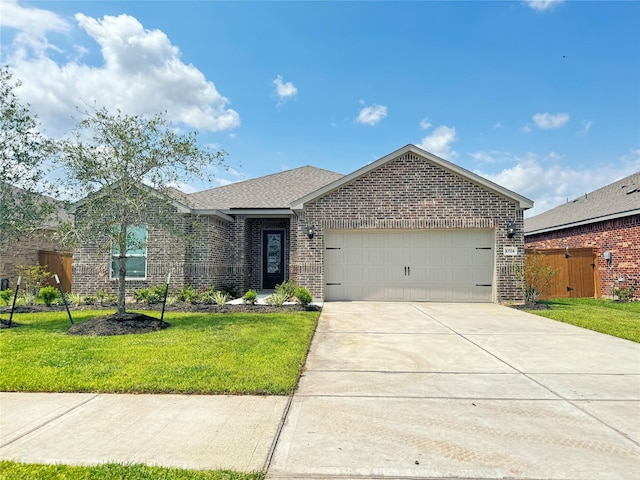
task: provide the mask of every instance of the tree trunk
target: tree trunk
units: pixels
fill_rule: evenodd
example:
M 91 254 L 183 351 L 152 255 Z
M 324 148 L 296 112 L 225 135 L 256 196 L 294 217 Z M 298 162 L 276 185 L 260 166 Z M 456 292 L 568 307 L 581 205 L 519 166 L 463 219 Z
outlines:
M 121 225 L 121 229 L 118 238 L 119 247 L 118 270 L 118 288 L 117 311 L 118 314 L 124 314 L 126 310 L 126 255 L 127 251 L 126 246 L 127 241 L 126 232 L 127 232 L 126 225 Z

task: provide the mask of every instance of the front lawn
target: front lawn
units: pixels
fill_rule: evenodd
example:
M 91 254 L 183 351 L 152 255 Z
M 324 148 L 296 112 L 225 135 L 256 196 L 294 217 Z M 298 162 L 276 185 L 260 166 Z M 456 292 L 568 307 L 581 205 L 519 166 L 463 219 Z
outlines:
M 608 300 L 588 298 L 575 298 L 573 299 L 557 299 L 540 302 L 550 305 L 551 309 L 547 310 L 530 310 L 531 313 L 592 330 L 640 343 L 640 302 L 628 302 L 624 303 Z
M 319 316 L 318 312 L 297 311 L 282 313 L 166 313 L 165 320 L 171 323 L 171 327 L 157 332 L 142 334 L 98 337 L 74 336 L 66 334 L 70 325 L 66 312 L 28 313 L 14 315 L 14 320 L 23 326 L 0 330 L 0 391 L 42 392 L 151 393 L 210 394 L 218 393 L 287 395 L 294 391 Z M 76 323 L 107 313 L 103 311 L 76 311 L 73 316 Z
M 9 480 L 37 479 L 58 480 L 120 480 L 124 479 L 133 480 L 263 480 L 265 476 L 263 472 L 251 473 L 241 473 L 229 471 L 201 471 L 147 466 L 139 464 L 130 465 L 112 464 L 105 464 L 97 466 L 79 466 L 57 465 L 27 464 L 9 461 L 0 461 L 1 478 Z

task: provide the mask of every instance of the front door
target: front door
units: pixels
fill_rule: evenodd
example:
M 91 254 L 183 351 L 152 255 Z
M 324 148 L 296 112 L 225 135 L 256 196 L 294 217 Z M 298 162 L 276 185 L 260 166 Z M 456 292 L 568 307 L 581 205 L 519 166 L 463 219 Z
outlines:
M 283 230 L 265 230 L 263 233 L 263 248 L 262 283 L 263 289 L 273 289 L 278 284 L 284 282 L 284 257 L 285 239 Z

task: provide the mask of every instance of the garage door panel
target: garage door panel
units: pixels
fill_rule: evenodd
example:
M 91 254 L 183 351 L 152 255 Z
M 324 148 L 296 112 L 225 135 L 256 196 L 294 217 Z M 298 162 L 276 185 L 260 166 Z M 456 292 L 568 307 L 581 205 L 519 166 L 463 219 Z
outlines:
M 481 302 L 490 302 L 493 297 L 492 281 L 493 277 L 494 235 L 491 230 L 452 230 L 382 231 L 369 230 L 365 231 L 327 231 L 326 245 L 340 250 L 327 250 L 325 258 L 325 276 L 327 283 L 341 283 L 340 287 L 327 285 L 325 296 L 327 300 L 391 300 Z M 490 285 L 481 287 L 476 285 Z

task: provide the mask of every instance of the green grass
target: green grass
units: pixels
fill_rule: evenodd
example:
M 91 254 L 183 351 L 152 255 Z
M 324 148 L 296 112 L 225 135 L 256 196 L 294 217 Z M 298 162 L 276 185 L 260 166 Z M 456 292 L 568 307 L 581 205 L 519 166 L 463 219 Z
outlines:
M 119 480 L 252 480 L 261 480 L 265 478 L 265 474 L 261 472 L 249 473 L 241 473 L 229 471 L 202 471 L 146 466 L 141 464 L 123 465 L 114 463 L 88 467 L 81 466 L 29 464 L 7 461 L 0 461 L 0 478 L 8 480 Z
M 541 302 L 547 304 L 552 308 L 548 310 L 534 310 L 528 311 L 531 313 L 610 335 L 640 343 L 640 302 L 617 303 L 609 300 L 586 298 L 578 299 L 558 299 Z
M 101 337 L 73 336 L 66 334 L 70 325 L 66 312 L 32 313 L 14 315 L 14 320 L 23 326 L 4 330 L 0 332 L 0 391 L 48 392 L 172 393 L 191 394 L 291 394 L 295 388 L 319 316 L 318 312 L 292 312 L 276 314 L 235 314 L 169 313 L 164 317 L 172 326 L 162 331 L 143 334 Z M 73 319 L 78 323 L 106 313 L 102 311 L 76 311 Z

